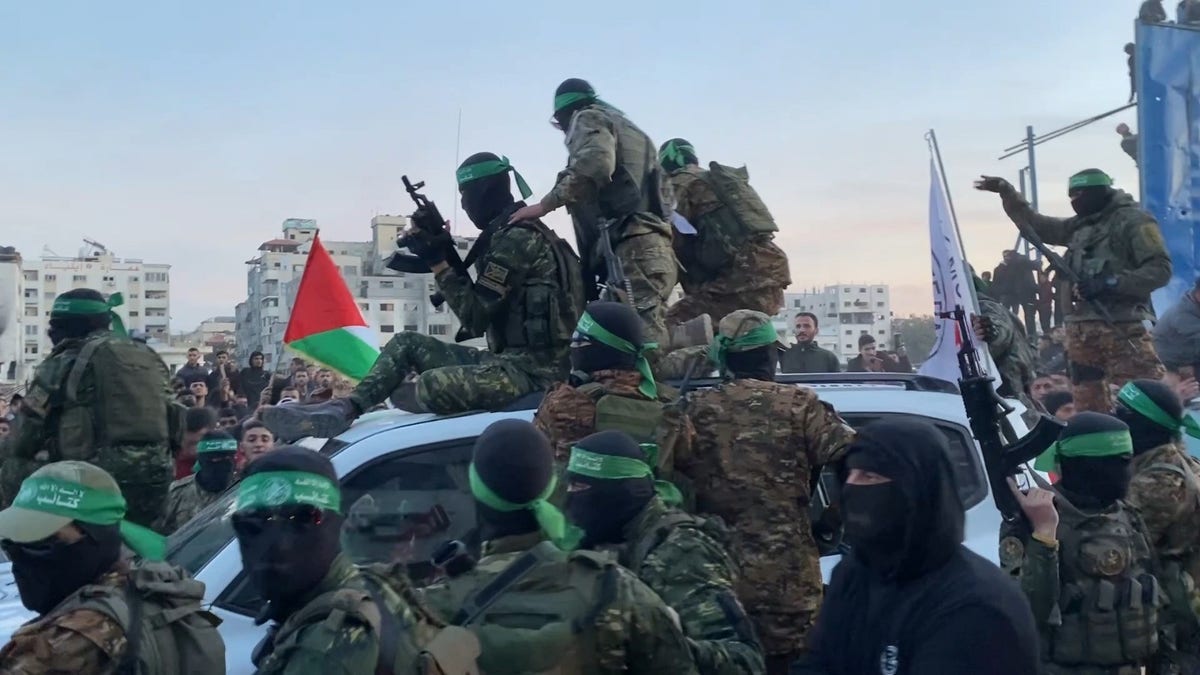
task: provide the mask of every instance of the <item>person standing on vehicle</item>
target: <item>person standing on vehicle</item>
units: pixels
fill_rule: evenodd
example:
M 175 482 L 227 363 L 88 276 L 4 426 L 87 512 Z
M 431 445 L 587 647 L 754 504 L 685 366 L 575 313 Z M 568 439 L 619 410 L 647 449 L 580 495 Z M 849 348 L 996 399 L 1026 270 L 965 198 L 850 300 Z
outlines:
M 527 216 L 511 194 L 509 172 L 515 173 L 508 160 L 486 152 L 469 156 L 456 172 L 464 210 L 482 233 L 463 263 L 476 266 L 476 279 L 446 263 L 446 252 L 454 245 L 447 229 L 433 236 L 424 228 L 415 228 L 406 236 L 407 248 L 432 269 L 440 292 L 463 325 L 462 334 L 487 337 L 489 350 L 472 349 L 408 330 L 391 338 L 368 374 L 348 397 L 317 404 L 268 408 L 262 419 L 281 440 L 290 441 L 306 436 L 331 437 L 346 429 L 354 418 L 390 397 L 404 382 L 411 369 L 419 373 L 415 390 L 416 405 L 430 412 L 445 414 L 474 410 L 496 410 L 529 393 L 544 390 L 567 375 L 569 342 L 584 302 L 578 260 L 568 245 L 537 218 Z M 523 196 L 531 193 L 523 179 L 516 180 Z M 429 218 L 419 209 L 413 219 Z
M 189 521 L 202 509 L 220 497 L 234 481 L 238 443 L 230 434 L 223 431 L 210 431 L 197 443 L 197 471 L 171 483 L 163 518 L 156 528 L 161 533 L 169 535 Z
M 659 150 L 658 159 L 669 178 L 675 199 L 675 211 L 696 228 L 694 236 L 678 235 L 673 238 L 674 250 L 683 271 L 680 280 L 685 296 L 667 310 L 667 325 L 675 326 L 705 314 L 718 318 L 740 309 L 749 309 L 775 316 L 784 305 L 784 289 L 792 283 L 787 256 L 773 241 L 778 228 L 768 209 L 749 183 L 746 168 L 736 169 L 712 162 L 707 170 L 701 168 L 694 147 L 682 138 L 668 140 Z
M 855 433 L 829 405 L 821 401 L 811 389 L 775 383 L 777 337 L 770 317 L 760 312 L 740 310 L 722 318 L 710 355 L 727 381 L 710 389 L 689 392 L 684 405 L 696 431 L 693 453 L 675 466 L 694 484 L 697 512 L 722 518 L 732 531 L 731 552 L 743 567 L 736 594 L 746 606 L 765 650 L 768 674 L 782 673 L 804 648 L 806 636 L 821 604 L 822 582 L 818 553 L 808 516 L 812 484 L 824 466 L 839 461 Z
M 660 478 L 676 481 L 681 477 L 674 475 L 675 458 L 686 456 L 690 451 L 693 430 L 686 417 L 675 403 L 678 395 L 673 388 L 656 382 L 645 355 L 650 346 L 644 343 L 642 322 L 634 310 L 624 303 L 597 301 L 589 304 L 576 327 L 571 346 L 571 380 L 559 384 L 545 396 L 534 417 L 534 424 L 550 441 L 559 467 L 565 467 L 574 442 L 597 431 L 615 429 L 627 433 L 639 443 L 654 444 L 656 454 L 655 469 Z
M 806 656 L 791 670 L 792 675 L 1036 675 L 1038 671 L 1038 638 L 1030 608 L 1018 588 L 995 565 L 963 546 L 965 514 L 958 494 L 947 437 L 928 422 L 898 419 L 873 422 L 863 427 L 845 455 L 847 476 L 840 495 L 845 541 L 851 548 L 835 569 Z
M 111 673 L 176 673 L 182 675 L 224 674 L 226 649 L 216 627 L 221 621 L 203 608 L 204 584 L 189 577 L 183 569 L 161 562 L 166 541 L 156 533 L 124 520 L 125 501 L 114 478 L 100 468 L 80 461 L 62 461 L 43 466 L 24 481 L 11 506 L 0 513 L 0 547 L 12 562 L 12 571 L 22 604 L 39 616 L 19 628 L 0 652 L 0 673 L 15 675 L 61 673 L 77 675 L 107 675 Z M 143 558 L 138 563 L 122 556 L 122 544 Z
M 588 81 L 572 77 L 562 82 L 555 91 L 552 123 L 564 133 L 569 155 L 566 168 L 559 174 L 555 186 L 539 202 L 520 209 L 510 215 L 510 222 L 528 218 L 540 218 L 566 205 L 574 223 L 576 239 L 586 276 L 583 283 L 592 300 L 597 278 L 606 279 L 606 263 L 598 239 L 607 236 L 633 297 L 628 299 L 644 322 L 647 338 L 666 349 L 670 343 L 666 317 L 668 298 L 677 281 L 678 266 L 672 247 L 670 187 L 659 166 L 653 141 L 619 110 L 600 99 Z
M 701 675 L 763 675 L 763 657 L 749 620 L 734 591 L 737 568 L 723 546 L 729 534 L 719 519 L 703 520 L 667 505 L 674 492 L 669 485 L 657 484 L 643 449 L 628 435 L 620 431 L 601 431 L 578 441 L 572 448 L 567 473 L 569 484 L 565 514 L 585 531 L 582 546 L 617 553 L 620 564 L 634 573 L 677 613 Z
M 1099 169 L 1086 169 L 1069 178 L 1069 194 L 1076 216 L 1064 219 L 1037 214 L 1013 186 L 1003 178 L 983 176 L 975 188 L 1000 194 L 1007 215 L 1021 228 L 1029 228 L 1048 244 L 1067 246 L 1066 263 L 1081 281 L 1072 291 L 1077 300 L 1066 316 L 1066 345 L 1077 406 L 1082 410 L 1109 412 L 1113 403 L 1109 385 L 1119 386 L 1134 378 L 1162 379 L 1164 371 L 1144 322 L 1155 319 L 1149 295 L 1170 281 L 1172 265 L 1155 218 L 1140 207 L 1128 193 L 1113 188 L 1113 179 Z M 1110 326 L 1094 305 L 1103 306 L 1113 320 Z
M 470 489 L 475 499 L 484 542 L 483 555 L 476 566 L 421 591 L 427 604 L 453 625 L 465 626 L 478 634 L 483 649 L 477 666 L 489 675 L 553 672 L 590 674 L 629 673 L 636 675 L 696 675 L 690 647 L 670 609 L 649 588 L 607 554 L 574 550 L 582 534 L 549 501 L 557 483 L 552 449 L 547 439 L 530 423 L 509 418 L 493 423 L 477 439 L 469 472 Z
M 3 464 L 1 485 L 6 502 L 14 499 L 18 485 L 39 466 L 59 460 L 86 460 L 106 470 L 121 485 L 131 521 L 147 527 L 153 526 L 162 514 L 173 472 L 170 450 L 173 433 L 181 433 L 184 411 L 170 400 L 169 371 L 157 353 L 141 341 L 130 339 L 113 309 L 123 302 L 119 293 L 107 298 L 91 288 L 65 291 L 55 301 L 50 312 L 49 335 L 55 347 L 36 370 L 25 401 L 10 458 Z
M 274 622 L 252 656 L 258 675 L 307 675 L 375 673 L 383 654 L 381 626 L 391 626 L 396 661 L 407 653 L 415 660 L 418 651 L 414 629 L 417 619 L 409 604 L 393 596 L 383 604 L 343 550 L 339 541 L 343 522 L 342 495 L 336 472 L 327 457 L 298 446 L 285 446 L 247 465 L 245 478 L 239 483 L 236 510 L 232 518 L 246 575 L 266 603 L 256 622 Z
M 1200 461 L 1189 456 L 1183 445 L 1180 432 L 1185 429 L 1190 436 L 1200 437 L 1200 427 L 1184 410 L 1176 393 L 1162 381 L 1133 380 L 1120 389 L 1115 415 L 1129 426 L 1133 447 L 1132 474 L 1127 501 L 1141 516 L 1145 524 L 1149 542 L 1157 554 L 1158 577 L 1170 601 L 1159 621 L 1173 628 L 1159 632 L 1170 638 L 1160 645 L 1159 663 L 1152 673 L 1193 672 L 1200 666 L 1200 619 L 1195 611 L 1200 605 L 1200 593 L 1196 589 L 1196 580 L 1200 578 Z
M 1037 361 L 1024 329 L 1017 316 L 989 295 L 981 280 L 975 277 L 975 286 L 981 314 L 971 316 L 972 327 L 978 340 L 986 343 L 990 354 L 999 371 L 1001 380 L 996 392 L 1005 397 L 1018 398 L 1026 409 L 1025 420 L 1032 426 L 1041 408 L 1036 404 L 1032 396 L 1032 384 L 1035 378 Z
M 1029 601 L 1041 638 L 1041 659 L 1045 675 L 1137 675 L 1154 659 L 1159 647 L 1159 597 L 1162 591 L 1154 574 L 1154 555 L 1142 517 L 1123 500 L 1128 493 L 1133 446 L 1128 425 L 1113 417 L 1095 412 L 1080 412 L 1064 428 L 1058 441 L 1034 463 L 1038 471 L 1055 471 L 1061 478 L 1051 490 L 1031 488 L 1027 495 L 1012 487 L 1033 531 L 1025 545 L 1020 574 L 1021 587 Z
M 803 312 L 796 315 L 794 322 L 796 343 L 784 352 L 780 358 L 780 370 L 784 373 L 835 373 L 841 371 L 841 366 L 836 354 L 819 346 L 816 341 L 819 328 L 819 320 L 814 313 Z

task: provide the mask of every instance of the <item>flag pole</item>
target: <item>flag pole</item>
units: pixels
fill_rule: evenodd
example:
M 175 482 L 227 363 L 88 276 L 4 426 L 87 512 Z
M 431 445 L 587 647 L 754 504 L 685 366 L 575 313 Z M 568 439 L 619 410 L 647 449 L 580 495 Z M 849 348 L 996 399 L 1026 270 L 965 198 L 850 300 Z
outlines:
M 935 130 L 931 128 L 926 135 L 932 158 L 935 162 L 944 194 L 958 241 L 959 247 L 959 254 L 964 263 L 969 263 L 965 251 L 965 240 L 962 236 L 944 166 Z M 979 302 L 974 284 L 973 277 L 967 284 L 975 307 L 979 307 Z

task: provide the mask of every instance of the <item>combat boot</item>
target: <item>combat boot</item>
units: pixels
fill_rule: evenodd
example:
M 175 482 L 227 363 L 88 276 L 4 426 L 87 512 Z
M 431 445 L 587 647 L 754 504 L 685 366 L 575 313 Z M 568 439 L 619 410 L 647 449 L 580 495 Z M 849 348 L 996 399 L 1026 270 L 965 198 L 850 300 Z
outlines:
M 707 314 L 702 314 L 687 321 L 672 327 L 671 331 L 670 342 L 664 351 L 672 351 L 683 348 L 697 346 L 708 346 L 712 341 L 714 335 L 712 318 Z
M 337 398 L 325 402 L 309 404 L 287 404 L 267 407 L 262 411 L 262 421 L 280 442 L 292 442 L 306 437 L 331 438 L 346 430 L 360 412 L 350 398 Z

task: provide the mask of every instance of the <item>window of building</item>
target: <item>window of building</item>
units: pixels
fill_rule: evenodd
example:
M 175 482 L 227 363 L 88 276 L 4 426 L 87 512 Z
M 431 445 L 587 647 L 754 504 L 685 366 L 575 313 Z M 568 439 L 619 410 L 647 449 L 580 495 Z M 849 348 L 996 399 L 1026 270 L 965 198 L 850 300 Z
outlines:
M 853 346 L 850 344 L 846 344 L 845 347 L 845 349 L 850 350 L 848 349 L 853 349 Z
M 130 282 L 137 282 L 141 279 L 137 276 L 131 276 L 129 279 Z
M 25 309 L 25 316 L 30 317 L 36 317 L 38 314 L 38 310 L 36 306 L 27 306 Z
M 32 336 L 38 336 L 38 326 L 34 325 L 26 325 L 24 328 L 25 335 Z
M 380 310 L 386 312 L 391 312 L 395 310 L 395 303 L 380 303 Z
M 45 274 L 43 278 L 44 281 L 51 282 L 56 281 L 56 275 L 54 274 Z
M 130 311 L 128 315 L 132 318 L 138 317 L 140 312 L 136 311 Z
M 842 306 L 847 308 L 851 306 L 851 302 L 847 301 L 845 301 Z
M 868 290 L 864 287 L 860 287 L 857 292 L 864 293 Z
M 343 266 L 342 269 L 343 274 L 347 276 L 353 276 L 358 274 L 358 268 L 354 266 Z
M 850 329 L 848 329 L 844 331 L 846 335 L 853 335 L 853 331 Z
M 402 329 L 407 332 L 418 332 L 418 325 L 414 324 L 405 324 Z
M 848 293 L 852 290 L 848 287 L 844 287 L 846 288 L 843 288 L 843 292 Z
M 886 334 L 886 331 L 883 330 L 879 330 L 877 334 L 882 336 Z
M 157 282 L 162 283 L 168 281 L 168 274 L 163 272 L 146 272 L 146 281 L 152 283 Z M 277 263 L 275 267 L 279 267 Z
M 25 271 L 23 274 L 24 280 L 29 281 L 38 281 L 38 272 L 32 270 L 30 271 Z
M 393 324 L 382 324 L 380 327 L 380 331 L 384 333 L 395 333 L 395 328 Z
M 875 292 L 880 293 L 884 293 L 885 291 L 886 290 L 882 287 L 876 287 L 875 290 Z
M 402 288 L 407 289 L 412 289 L 414 285 L 410 282 L 406 281 L 402 283 Z
M 448 330 L 449 326 L 442 324 L 431 324 L 429 327 L 429 334 L 432 336 L 443 336 L 448 335 Z
M 28 288 L 24 290 L 24 297 L 27 299 L 37 299 L 37 289 L 32 288 Z
M 24 351 L 26 355 L 37 355 L 39 349 L 37 344 L 26 344 Z
M 104 275 L 103 277 L 103 281 L 111 283 L 115 281 L 115 277 L 111 275 Z
M 801 306 L 801 301 L 799 300 L 794 300 L 794 308 L 800 308 Z
M 359 303 L 359 307 L 363 312 L 369 311 L 369 304 L 367 303 Z
M 883 307 L 885 303 L 883 302 L 877 302 L 876 305 L 878 307 Z
M 87 279 L 86 275 L 73 275 L 73 282 L 78 283 L 85 283 Z
M 390 280 L 380 281 L 379 286 L 380 289 L 390 289 L 394 288 L 394 282 Z

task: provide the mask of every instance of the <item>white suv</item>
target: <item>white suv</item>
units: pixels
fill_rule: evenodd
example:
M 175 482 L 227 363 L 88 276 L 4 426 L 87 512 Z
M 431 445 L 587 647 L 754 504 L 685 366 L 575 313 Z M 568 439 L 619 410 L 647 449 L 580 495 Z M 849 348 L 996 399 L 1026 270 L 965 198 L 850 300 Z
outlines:
M 406 560 L 412 577 L 419 582 L 432 574 L 431 555 L 441 543 L 456 538 L 478 553 L 479 537 L 474 501 L 468 491 L 467 468 L 475 438 L 490 424 L 504 418 L 532 419 L 533 409 L 441 416 L 390 411 L 364 416 L 339 437 L 311 445 L 330 458 L 342 480 L 347 515 L 343 538 L 345 549 L 356 562 Z M 1000 518 L 992 502 L 977 444 L 972 440 L 963 406 L 953 384 L 910 375 L 833 375 L 779 375 L 779 381 L 814 387 L 855 428 L 876 419 L 895 417 L 921 418 L 935 425 L 949 440 L 959 492 L 967 509 L 966 546 L 996 562 Z M 225 623 L 219 627 L 227 646 L 228 673 L 253 673 L 249 655 L 266 630 L 253 622 L 262 603 L 242 573 L 240 554 L 229 520 L 234 496 L 231 491 L 170 537 L 167 557 L 206 584 L 206 600 Z M 4 637 L 32 616 L 20 604 L 9 574 L 0 589 L 0 637 Z M 835 534 L 823 539 L 822 570 L 827 578 L 839 558 Z M 830 474 L 822 482 L 820 498 L 814 500 L 814 517 L 836 496 L 837 482 Z M 1016 412 L 1010 420 L 1019 435 L 1026 429 Z M 695 386 L 708 386 L 712 381 L 698 381 Z

